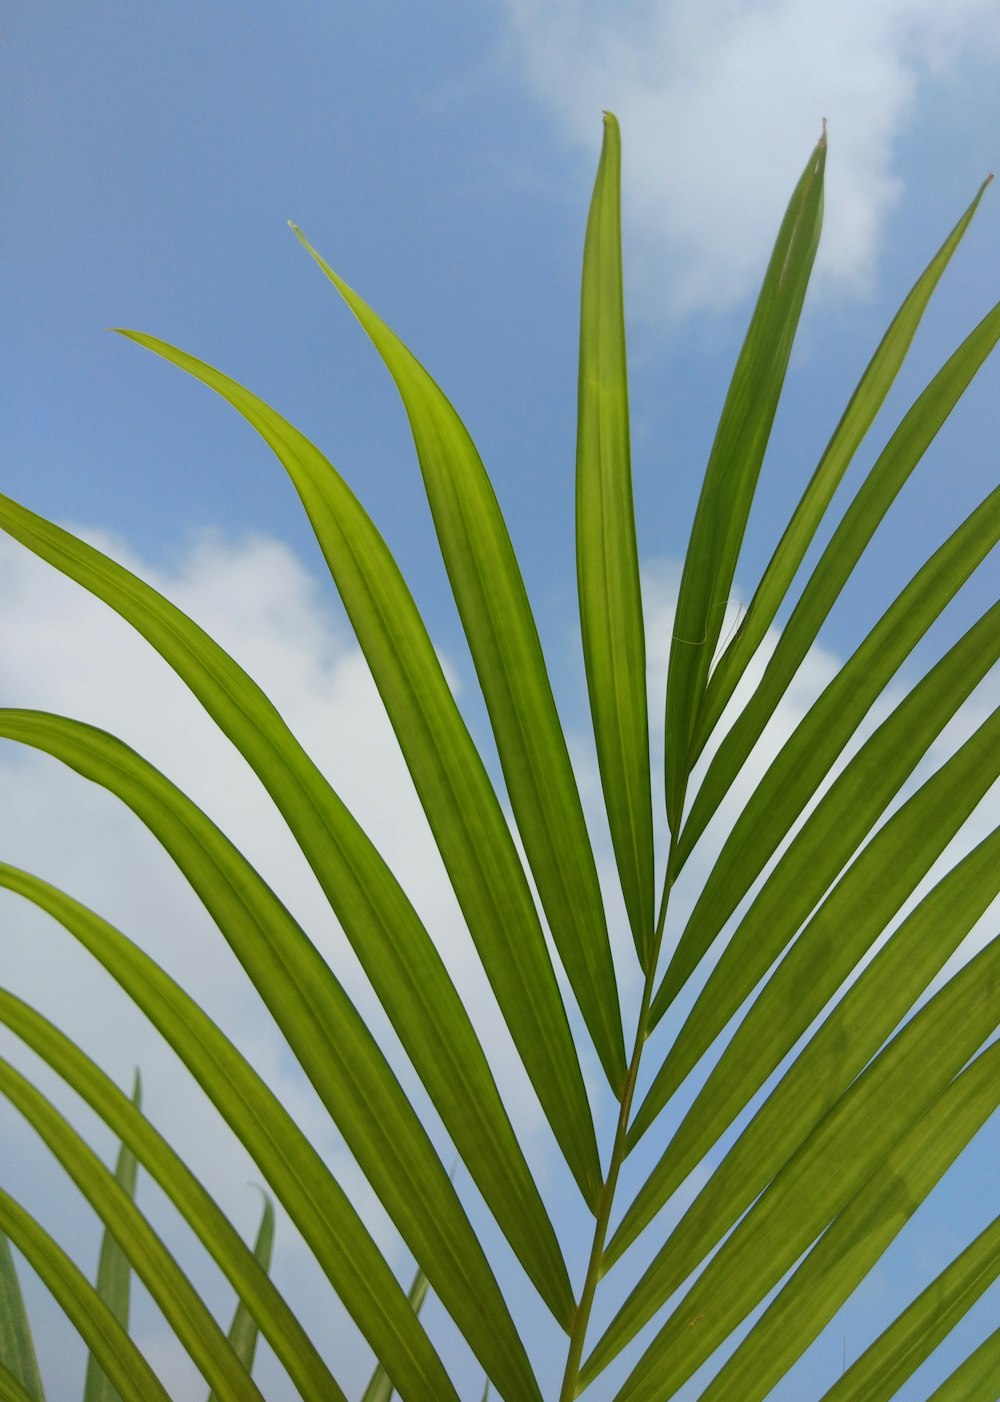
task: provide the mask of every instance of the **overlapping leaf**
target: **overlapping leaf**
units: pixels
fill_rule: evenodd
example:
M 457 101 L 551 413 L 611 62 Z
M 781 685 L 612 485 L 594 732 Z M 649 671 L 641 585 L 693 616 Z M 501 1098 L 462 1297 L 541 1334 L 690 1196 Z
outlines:
M 670 1396 L 768 1293 L 924 1115 L 1000 1023 L 1000 1003 L 983 993 L 1000 985 L 1000 939 L 995 939 L 918 1012 L 838 1100 L 782 1168 L 716 1254 L 655 1337 L 617 1395 L 616 1402 L 648 1402 Z M 626 1345 L 692 1272 L 718 1235 L 719 1219 L 711 1206 L 712 1178 L 652 1262 L 585 1364 L 582 1376 L 588 1382 Z M 983 1093 L 988 1097 L 997 1083 L 992 1070 Z
M 116 1238 L 106 1225 L 101 1246 L 95 1288 L 127 1333 L 128 1329 L 131 1292 L 131 1269 L 129 1261 Z M 118 1402 L 118 1398 L 92 1354 L 88 1359 L 83 1402 Z M 115 1180 L 130 1201 L 135 1199 L 138 1166 L 134 1155 L 127 1145 L 122 1144 L 116 1161 Z M 136 1070 L 133 1089 L 133 1103 L 137 1110 L 141 1109 L 141 1076 Z
M 447 1377 L 392 1274 L 356 1212 L 323 1161 L 273 1093 L 203 1011 L 151 959 L 105 921 L 53 886 L 15 868 L 0 864 L 0 883 L 48 912 L 101 963 L 172 1047 L 256 1162 L 345 1305 L 408 1396 L 435 1386 L 443 1397 L 453 1396 Z M 175 1154 L 104 1075 L 63 1034 L 12 994 L 4 994 L 0 1002 L 2 1020 L 56 1070 L 132 1149 L 142 1166 L 163 1188 L 246 1301 L 253 1303 L 255 1316 L 296 1383 L 337 1401 L 339 1392 L 319 1354 L 230 1224 Z
M 493 487 L 471 438 L 450 402 L 420 363 L 370 307 L 332 269 L 296 230 L 302 242 L 351 308 L 392 375 L 407 412 L 443 558 L 487 707 L 511 805 L 553 938 L 613 1087 L 620 1094 L 624 1078 L 624 1057 L 613 968 L 598 877 L 577 788 L 522 576 Z M 577 1091 L 566 1108 L 583 1128 L 590 1122 L 586 1103 Z M 591 1205 L 601 1181 L 594 1149 Z
M 296 740 L 259 687 L 205 632 L 152 588 L 99 551 L 6 498 L 0 497 L 0 526 L 118 611 L 162 654 L 255 769 L 300 844 L 470 1172 L 549 1307 L 564 1322 L 572 1306 L 568 1278 L 556 1239 L 509 1123 L 475 1031 L 440 956 L 412 906 L 379 854 Z M 519 965 L 506 923 L 498 920 L 490 916 L 495 938 L 491 957 L 505 971 L 502 992 L 535 1044 L 527 992 L 521 997 L 524 975 L 533 971 L 530 959 Z M 356 545 L 357 558 L 375 557 L 384 568 L 374 574 L 393 582 L 395 570 L 387 556 L 378 557 L 376 536 Z M 402 625 L 407 616 L 403 595 L 393 592 L 377 613 Z M 499 846 L 483 843 L 484 862 Z M 434 691 L 429 684 L 416 690 L 424 698 Z M 501 818 L 499 827 L 509 844 L 509 833 Z M 516 880 L 508 888 L 516 899 Z
M 249 974 L 305 1071 L 449 1312 L 453 1315 L 490 1375 L 504 1378 L 513 1396 L 535 1396 L 537 1387 L 493 1275 L 446 1173 L 376 1043 L 329 968 L 270 888 L 211 822 L 164 777 L 113 736 L 62 718 L 9 710 L 0 714 L 0 734 L 47 751 L 121 797 L 154 833 L 192 885 Z
M 720 633 L 751 505 L 777 406 L 817 247 L 822 219 L 826 143 L 825 132 L 808 162 L 789 203 L 727 395 L 706 470 L 683 569 L 670 652 L 665 721 L 667 813 L 671 831 L 678 834 L 692 760 L 692 746 L 709 670 Z
M 739 681 L 773 621 L 836 490 L 857 449 L 872 424 L 896 378 L 930 298 L 966 230 L 992 177 L 987 177 L 971 203 L 902 304 L 865 371 L 769 563 L 735 635 L 719 659 L 708 684 L 693 747 L 697 756 L 725 709 Z
M 678 864 L 683 862 L 732 783 L 788 687 L 852 571 L 892 503 L 956 403 L 1000 338 L 1000 303 L 964 341 L 915 402 L 888 443 L 836 529 L 783 630 L 759 684 L 713 758 L 696 797 L 678 847 Z M 823 713 L 826 736 L 819 725 L 811 738 L 816 750 L 794 792 L 801 793 L 807 780 L 814 789 L 864 714 L 917 640 L 965 577 L 962 561 L 950 548 L 972 523 L 973 517 L 931 560 L 868 637 L 832 688 L 838 702 L 851 695 L 849 707 L 841 716 L 833 706 Z M 995 521 L 995 493 L 983 516 Z M 764 790 L 768 803 L 774 799 L 774 787 Z M 763 801 L 760 787 L 754 797 L 758 809 Z M 981 519 L 977 529 L 990 531 L 986 519 Z M 973 566 L 984 556 L 973 552 Z M 968 543 L 976 553 L 976 535 Z
M 62 1308 L 124 1402 L 172 1402 L 161 1383 L 107 1306 L 68 1256 L 30 1214 L 7 1193 L 0 1188 L 0 1228 L 15 1244 Z M 23 1402 L 14 1388 L 7 1393 L 16 1402 Z

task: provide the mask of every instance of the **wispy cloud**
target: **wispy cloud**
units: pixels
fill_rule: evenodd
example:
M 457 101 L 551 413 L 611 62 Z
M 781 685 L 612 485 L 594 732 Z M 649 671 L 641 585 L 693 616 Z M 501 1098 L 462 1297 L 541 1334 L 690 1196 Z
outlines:
M 625 127 L 626 209 L 632 243 L 631 265 L 641 283 L 645 310 L 681 314 L 700 309 L 724 309 L 755 289 L 785 201 L 825 116 L 831 131 L 826 228 L 818 268 L 820 284 L 854 296 L 871 287 L 885 221 L 901 191 L 894 146 L 915 114 L 920 85 L 951 74 L 971 48 L 1000 43 L 1000 12 L 990 0 L 955 0 L 946 7 L 923 0 L 845 0 L 824 6 L 809 0 L 708 0 L 695 6 L 672 0 L 626 0 L 613 8 L 586 0 L 503 0 L 527 80 L 571 143 L 594 149 L 600 108 L 614 109 Z

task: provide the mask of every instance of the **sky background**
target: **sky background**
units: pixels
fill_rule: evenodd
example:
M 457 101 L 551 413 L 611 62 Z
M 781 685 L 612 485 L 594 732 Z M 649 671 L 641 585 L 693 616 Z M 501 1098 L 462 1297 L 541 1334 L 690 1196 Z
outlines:
M 827 118 L 830 142 L 824 239 L 737 577 L 732 626 L 873 349 L 902 298 L 1000 157 L 1000 14 L 988 0 L 847 0 L 840 3 L 632 0 L 614 8 L 578 0 L 435 6 L 229 3 L 34 5 L 9 0 L 2 19 L 3 491 L 99 543 L 191 612 L 263 683 L 388 858 L 443 947 L 493 1046 L 501 1086 L 553 1204 L 569 1197 L 538 1115 L 515 1070 L 397 753 L 292 489 L 267 449 L 221 400 L 105 328 L 136 327 L 182 346 L 257 391 L 320 445 L 364 501 L 407 576 L 481 743 L 489 744 L 400 406 L 374 351 L 287 227 L 290 218 L 426 363 L 463 416 L 490 470 L 525 574 L 605 871 L 610 870 L 581 689 L 572 522 L 579 264 L 604 107 L 616 111 L 623 127 L 626 282 L 635 482 L 655 720 L 659 711 L 678 569 L 726 384 L 786 200 Z M 61 711 L 115 730 L 188 790 L 272 879 L 392 1045 L 308 873 L 248 776 L 163 665 L 109 612 L 4 539 L 0 544 L 0 700 Z M 0 855 L 61 885 L 130 932 L 200 998 L 292 1104 L 363 1203 L 401 1276 L 410 1264 L 192 896 L 148 836 L 115 803 L 54 765 L 5 746 L 0 753 Z M 41 1006 L 124 1084 L 141 1061 L 150 1116 L 186 1153 L 249 1235 L 260 1200 L 244 1185 L 254 1174 L 192 1097 L 169 1057 L 60 932 L 3 898 L 4 982 Z M 922 561 L 996 482 L 997 366 L 987 365 L 917 471 L 836 608 L 742 786 Z M 1000 1137 L 988 1129 L 775 1398 L 787 1402 L 822 1392 L 890 1316 L 992 1217 Z M 997 194 L 989 192 L 929 311 L 891 397 L 837 498 L 842 507 L 913 396 L 1000 295 Z M 0 1111 L 0 1178 L 92 1269 L 97 1231 L 19 1120 Z M 328 1329 L 343 1385 L 359 1396 L 370 1363 L 285 1229 L 274 1268 L 318 1331 Z M 31 1289 L 50 1397 L 78 1396 L 83 1355 L 52 1305 Z M 902 679 L 911 682 L 996 596 L 996 564 L 987 563 L 916 652 Z M 151 1310 L 137 1304 L 140 1337 L 179 1400 L 204 1393 Z M 899 1396 L 922 1399 L 995 1320 L 995 1293 Z M 997 702 L 993 679 L 934 751 L 938 760 Z M 463 1396 L 479 1397 L 477 1369 L 438 1321 Z M 179 1236 L 179 1252 L 224 1315 L 230 1298 Z M 543 1381 L 552 1338 L 518 1305 Z M 261 1383 L 276 1402 L 290 1395 L 265 1357 Z M 567 1212 L 558 1219 L 573 1263 L 583 1252 Z M 980 834 L 997 822 L 995 794 L 973 820 Z M 168 1228 L 171 1216 L 147 1187 L 141 1202 Z M 96 1146 L 113 1148 L 85 1113 L 73 1112 Z M 26 1067 L 31 1059 L 4 1035 L 1 1050 Z

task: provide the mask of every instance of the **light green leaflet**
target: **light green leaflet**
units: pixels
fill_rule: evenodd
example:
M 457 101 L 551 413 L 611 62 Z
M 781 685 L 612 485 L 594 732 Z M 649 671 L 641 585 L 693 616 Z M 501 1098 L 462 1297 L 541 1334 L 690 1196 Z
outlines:
M 645 646 L 631 477 L 620 223 L 620 136 L 616 120 L 606 113 L 603 146 L 587 228 L 584 256 L 580 338 L 576 499 L 577 568 L 583 650 L 598 759 L 610 830 L 634 941 L 643 969 L 647 969 L 653 942 L 653 841 L 646 689 Z
M 442 1398 L 457 1402 L 446 1373 L 389 1269 L 354 1209 L 313 1147 L 251 1067 L 198 1007 L 159 967 L 113 927 L 55 888 L 14 868 L 0 865 L 0 882 L 50 912 L 108 970 L 178 1054 L 254 1159 L 363 1333 L 409 1395 L 435 1389 Z M 61 1034 L 8 996 L 3 1001 L 4 1021 L 47 1059 L 130 1144 L 143 1166 L 166 1189 L 245 1299 L 250 1288 L 269 1296 L 269 1282 L 251 1267 L 245 1245 L 158 1136 L 150 1137 L 145 1120 L 128 1113 L 128 1104 Z M 300 1329 L 292 1328 L 273 1299 L 261 1303 L 276 1321 L 268 1336 L 279 1355 L 298 1352 L 303 1370 L 297 1375 L 321 1396 L 340 1402 L 326 1371 Z M 284 1349 L 278 1336 L 287 1331 L 288 1342 Z M 285 1363 L 294 1377 L 297 1365 Z
M 620 1091 L 624 1075 L 624 1051 L 618 1040 L 617 994 L 597 873 L 564 734 L 560 725 L 530 605 L 497 498 L 472 441 L 450 402 L 409 350 L 296 230 L 299 238 L 351 308 L 392 375 L 408 415 L 443 558 L 487 706 L 513 812 L 553 938 L 614 1087 Z M 602 1023 L 607 1030 L 598 1036 L 593 1029 Z
M 934 289 L 962 238 L 992 177 L 988 178 L 903 303 L 863 375 L 767 567 L 739 628 L 715 667 L 707 687 L 694 744 L 694 754 L 700 754 L 705 741 L 720 718 L 748 664 L 763 639 L 791 585 L 798 568 L 839 483 L 892 386 Z
M 170 1148 L 96 1065 L 53 1025 L 13 994 L 0 990 L 0 1021 L 46 1061 L 118 1135 L 144 1169 L 161 1187 L 226 1275 L 263 1329 L 275 1353 L 300 1391 L 335 1402 L 344 1402 L 343 1395 L 298 1320 L 217 1205 Z M 12 869 L 0 868 L 0 881 L 66 921 L 67 928 L 79 933 L 82 942 L 100 957 L 102 932 L 99 920 L 45 884 Z M 227 1057 L 225 1039 L 217 1032 L 205 1038 L 216 1081 L 241 1069 L 236 1052 Z M 239 1093 L 262 1136 L 269 1127 L 266 1098 L 254 1095 L 254 1083 L 247 1076 Z M 357 1259 L 370 1268 L 368 1257 L 377 1255 L 359 1246 Z M 192 1030 L 212 1026 L 204 1019 L 190 1018 Z M 335 1221 L 335 1200 L 328 1194 L 329 1216 Z M 298 1212 L 298 1219 L 308 1233 L 309 1218 Z M 198 1077 L 199 1061 L 189 1059 L 189 1067 Z M 211 1075 L 202 1085 L 210 1094 L 213 1088 Z M 114 960 L 106 961 L 113 974 Z M 285 1187 L 281 1173 L 274 1176 Z
M 106 1226 L 102 1241 L 95 1288 L 126 1332 L 128 1328 L 130 1301 L 131 1272 L 128 1259 L 110 1230 Z M 87 1365 L 83 1402 L 120 1402 L 117 1395 L 95 1359 L 90 1354 Z M 135 1199 L 138 1166 L 134 1155 L 126 1144 L 120 1147 L 115 1170 L 115 1181 L 130 1200 Z M 141 1109 L 141 1075 L 136 1069 L 134 1080 L 132 1099 L 137 1111 Z
M 0 1361 L 0 1402 L 35 1402 L 38 1394 L 29 1392 L 24 1385 L 4 1364 Z
M 0 1363 L 8 1377 L 8 1387 L 20 1387 L 33 1402 L 44 1402 L 45 1395 L 40 1375 L 31 1331 L 9 1242 L 5 1234 L 0 1230 Z
M 246 1303 L 241 1299 L 237 1305 L 227 1337 L 234 1351 L 249 1374 L 252 1370 L 259 1336 L 258 1325 Z M 270 1267 L 274 1236 L 274 1210 L 270 1199 L 265 1195 L 261 1218 L 252 1253 L 265 1275 Z M 208 1402 L 220 1402 L 217 1396 L 213 1391 L 208 1398 Z
M 995 1402 L 998 1375 L 1000 1371 L 1000 1328 L 991 1334 L 930 1396 L 926 1402 Z
M 390 1375 L 380 1362 L 375 1369 L 360 1402 L 390 1402 L 394 1390 Z M 423 1272 L 418 1268 L 413 1278 L 407 1297 L 414 1314 L 419 1315 L 429 1288 L 429 1284 Z
M 435 947 L 401 888 L 361 829 L 302 750 L 266 697 L 241 668 L 190 619 L 147 585 L 100 552 L 6 498 L 0 497 L 0 526 L 112 606 L 157 648 L 253 766 L 298 840 L 470 1172 L 549 1307 L 564 1322 L 571 1310 L 571 1292 L 560 1249 L 509 1123 L 474 1029 Z M 524 1018 L 529 996 L 518 996 L 524 971 L 509 952 L 503 960 L 510 1000 Z M 380 615 L 405 621 L 403 601 L 391 595 Z M 376 550 L 370 539 L 359 553 L 366 558 Z M 505 925 L 492 922 L 501 938 L 508 935 Z
M 726 398 L 706 471 L 684 564 L 671 643 L 666 702 L 666 803 L 671 833 L 678 834 L 693 755 L 691 746 L 713 655 L 721 629 L 751 505 L 782 386 L 820 234 L 826 149 L 825 132 L 808 162 L 789 203 Z
M 760 965 L 758 937 L 775 953 L 791 937 L 858 847 L 948 721 L 1000 657 L 1000 606 L 998 602 L 940 659 L 869 738 L 836 779 L 807 818 L 744 917 L 724 956 L 729 968 L 737 961 L 734 946 L 754 955 L 735 977 L 748 993 L 771 960 Z M 664 1012 L 713 942 L 760 869 L 760 848 L 771 849 L 772 826 L 765 819 L 762 832 L 741 830 L 738 842 L 731 837 L 718 860 L 682 936 L 651 1008 L 654 1023 Z M 716 1007 L 711 1015 L 718 1031 L 741 999 Z
M 10 1237 L 68 1316 L 124 1402 L 172 1402 L 162 1385 L 108 1308 L 71 1260 L 35 1220 L 9 1195 L 0 1188 L 0 1230 Z
M 895 1146 L 878 1169 L 844 1208 L 757 1323 L 749 1338 L 738 1348 L 702 1395 L 705 1402 L 762 1402 L 862 1280 L 947 1169 L 1000 1103 L 1000 1044 L 995 1043 L 953 1081 L 925 1115 Z
M 454 1316 L 491 1377 L 504 1379 L 513 1395 L 535 1396 L 538 1387 L 490 1268 L 440 1160 L 375 1041 L 327 965 L 272 890 L 208 818 L 160 773 L 116 738 L 81 723 L 39 713 L 0 711 L 0 735 L 47 752 L 119 796 L 154 833 L 196 892 L 252 980 L 299 1061 L 449 1312 Z
M 841 1210 L 902 1137 L 927 1113 L 937 1097 L 997 1027 L 997 1009 L 981 992 L 1000 976 L 1000 939 L 994 939 L 909 1022 L 849 1088 L 790 1157 L 714 1257 L 652 1341 L 615 1399 L 621 1402 L 655 1402 L 679 1388 L 778 1281 Z M 630 1341 L 686 1279 L 707 1248 L 696 1237 L 712 1232 L 714 1217 L 700 1199 L 712 1189 L 712 1179 L 683 1221 L 694 1229 L 694 1250 L 680 1251 L 673 1234 L 654 1259 L 585 1364 L 581 1377 L 590 1381 Z M 702 1328 L 688 1327 L 697 1318 Z
M 888 1402 L 1000 1274 L 1000 1217 L 997 1217 L 912 1303 L 883 1334 L 879 1336 L 824 1395 L 823 1402 Z
M 145 1284 L 167 1322 L 221 1402 L 265 1402 L 204 1303 L 163 1244 L 113 1176 L 50 1103 L 7 1063 L 0 1059 L 0 1092 L 24 1115 L 100 1217 L 114 1224 L 114 1233 L 125 1257 Z M 110 1385 L 117 1386 L 99 1355 L 95 1356 Z M 115 1312 L 101 1299 L 112 1318 Z
M 752 697 L 723 740 L 698 791 L 679 844 L 677 859 L 682 864 L 761 734 L 881 520 L 960 397 L 1000 339 L 1000 307 L 999 303 L 953 354 L 916 401 L 885 448 L 836 529 L 792 613 Z M 828 735 L 817 725 L 818 751 L 807 768 L 808 790 L 805 779 L 795 786 L 795 794 L 812 793 L 867 707 L 871 705 L 908 652 L 906 634 L 897 639 L 893 631 L 900 626 L 892 610 L 856 652 L 850 676 L 846 667 L 834 684 L 839 696 L 862 683 L 847 713 L 823 715 Z M 913 587 L 918 597 L 911 602 L 905 590 L 896 608 L 921 608 L 925 628 L 947 599 L 943 585 L 932 579 L 933 593 Z M 785 831 L 776 822 L 766 825 L 771 842 Z M 757 790 L 755 816 L 765 798 Z M 767 791 L 766 802 L 774 802 L 774 787 Z
M 874 1055 L 1000 892 L 1000 828 L 965 856 L 915 908 L 809 1041 L 715 1171 L 692 1210 L 685 1215 L 671 1239 L 671 1255 L 686 1260 L 686 1232 L 693 1230 L 692 1249 L 704 1254 L 724 1235 Z M 693 1116 L 670 1146 L 629 1209 L 608 1246 L 606 1260 L 609 1267 L 645 1227 L 700 1160 L 706 1138 L 698 1116 Z
M 722 1130 L 774 1068 L 883 931 L 990 788 L 1000 772 L 1000 709 L 881 827 L 809 921 L 728 1046 L 691 1114 L 705 1123 L 704 1107 L 711 1103 Z M 639 1113 L 631 1144 L 712 1042 L 792 936 L 795 930 L 775 916 L 769 924 L 752 907 L 716 966 L 673 1045 Z M 731 1072 L 738 1087 L 727 1096 L 717 1092 Z

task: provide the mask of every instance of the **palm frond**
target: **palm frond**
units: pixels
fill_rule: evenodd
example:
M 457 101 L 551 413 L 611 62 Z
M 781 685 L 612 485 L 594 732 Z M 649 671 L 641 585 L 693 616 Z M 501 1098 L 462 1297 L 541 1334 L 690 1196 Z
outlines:
M 0 738 L 48 755 L 120 800 L 154 835 L 226 941 L 416 1264 L 408 1294 L 321 1153 L 256 1070 L 186 992 L 128 937 L 64 891 L 3 863 L 0 885 L 50 915 L 107 973 L 175 1053 L 261 1172 L 266 1203 L 252 1248 L 137 1105 L 63 1032 L 15 992 L 0 989 L 0 1022 L 84 1101 L 122 1144 L 116 1172 L 108 1171 L 52 1101 L 15 1066 L 0 1061 L 0 1092 L 34 1127 L 105 1226 L 96 1289 L 20 1203 L 0 1191 L 0 1399 L 44 1401 L 7 1235 L 53 1294 L 92 1354 L 85 1402 L 155 1402 L 168 1394 L 127 1331 L 130 1274 L 143 1281 L 211 1390 L 210 1402 L 259 1400 L 254 1356 L 265 1341 L 305 1402 L 347 1402 L 322 1350 L 268 1271 L 282 1211 L 377 1359 L 362 1402 L 457 1402 L 456 1334 L 475 1360 L 474 1394 L 521 1402 L 570 1402 L 587 1387 L 619 1402 L 666 1402 L 722 1350 L 701 1395 L 708 1402 L 763 1400 L 802 1357 L 995 1110 L 1000 1096 L 1000 937 L 955 960 L 1000 891 L 1000 828 L 971 841 L 970 824 L 1000 774 L 1000 708 L 985 712 L 943 762 L 930 765 L 943 734 L 1000 660 L 1000 603 L 988 608 L 905 690 L 904 667 L 1000 538 L 1000 487 L 987 496 L 914 574 L 783 743 L 712 857 L 682 929 L 669 920 L 677 878 L 691 881 L 708 833 L 889 509 L 1000 338 L 1000 305 L 963 340 L 902 417 L 838 523 L 829 520 L 834 494 L 892 388 L 928 303 L 983 197 L 983 186 L 918 279 L 868 364 L 759 581 L 745 620 L 718 657 L 722 625 L 805 299 L 822 223 L 825 131 L 793 191 L 725 400 L 683 563 L 665 698 L 665 814 L 653 802 L 643 613 L 631 458 L 621 236 L 619 125 L 607 113 L 582 260 L 576 467 L 577 582 L 583 663 L 616 890 L 601 894 L 599 841 L 589 831 L 533 614 L 498 498 L 470 436 L 444 391 L 393 331 L 295 230 L 373 343 L 403 400 L 444 563 L 488 713 L 506 792 L 496 789 L 401 570 L 356 495 L 321 451 L 260 397 L 196 357 L 143 332 L 123 333 L 214 391 L 269 444 L 300 500 L 382 699 L 460 911 L 571 1190 L 560 1202 L 516 1134 L 479 1029 L 434 936 L 367 834 L 259 686 L 190 616 L 106 554 L 3 496 L 0 528 L 118 613 L 166 661 L 259 780 L 310 866 L 409 1062 L 397 1068 L 320 950 L 264 877 L 181 788 L 118 738 L 72 717 L 0 709 Z M 824 1396 L 875 1402 L 898 1389 L 1000 1274 L 995 1220 L 884 1331 Z M 238 1296 L 227 1334 L 133 1199 L 138 1167 L 163 1190 Z M 948 1402 L 989 1396 L 1000 1344 L 991 1335 L 933 1395 Z M 756 685 L 733 717 L 749 664 L 796 588 L 799 593 Z M 591 1316 L 611 1268 L 624 1301 L 594 1343 Z M 411 1069 L 440 1123 L 427 1124 L 404 1088 Z M 689 1207 L 661 1217 L 697 1170 L 703 1180 Z M 631 959 L 636 997 L 623 999 L 614 961 Z M 828 541 L 802 585 L 799 572 L 818 533 Z M 443 1165 L 452 1150 L 464 1169 L 460 1191 Z M 628 1278 L 630 1249 L 643 1243 L 646 1263 Z M 662 1111 L 685 1098 L 668 1137 Z

